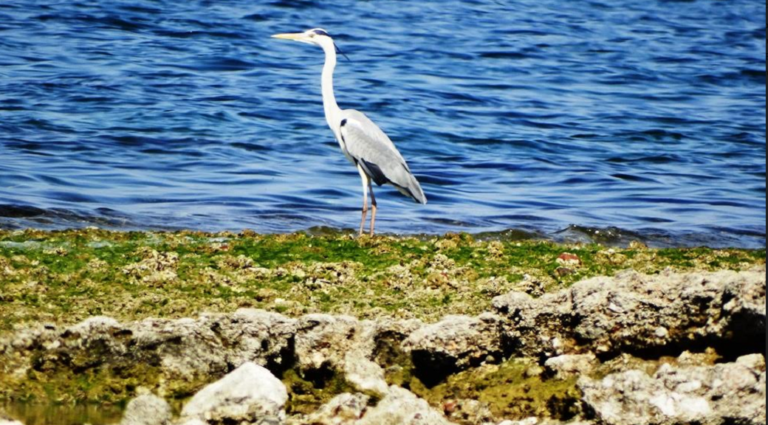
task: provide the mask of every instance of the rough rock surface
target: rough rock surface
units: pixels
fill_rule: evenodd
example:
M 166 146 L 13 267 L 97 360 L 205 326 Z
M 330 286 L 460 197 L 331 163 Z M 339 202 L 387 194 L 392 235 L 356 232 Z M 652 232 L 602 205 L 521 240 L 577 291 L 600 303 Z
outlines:
M 439 412 L 433 408 L 426 402 L 407 390 L 396 386 L 387 388 L 387 395 L 373 406 L 369 406 L 372 398 L 363 394 L 342 394 L 336 397 L 312 414 L 305 418 L 293 418 L 288 420 L 288 425 L 383 425 L 387 424 L 408 425 L 448 425 L 453 424 Z
M 332 370 L 342 373 L 348 382 L 361 391 L 382 394 L 387 393 L 387 386 L 384 376 L 384 370 L 372 360 L 374 348 L 373 327 L 350 317 L 314 314 L 302 317 L 299 321 L 295 344 L 296 366 L 301 372 L 309 374 L 325 370 Z
M 599 381 L 583 376 L 579 381 L 579 386 L 583 393 L 583 401 L 594 414 L 600 423 L 615 425 L 661 425 L 687 423 L 694 423 L 710 425 L 723 424 L 764 424 L 766 420 L 766 382 L 765 363 L 753 356 L 732 363 L 693 367 L 676 367 L 665 363 L 652 377 L 638 369 L 610 375 Z
M 472 399 L 460 399 L 458 400 L 451 400 L 443 404 L 443 411 L 446 415 L 448 419 L 460 423 L 483 424 L 490 423 L 493 419 L 493 415 L 486 403 Z
M 192 419 L 188 419 L 178 422 L 178 425 L 209 425 L 205 422 L 199 419 L 194 418 Z
M 624 272 L 615 277 L 598 277 L 574 284 L 571 288 L 535 299 L 523 293 L 512 293 L 495 298 L 493 304 L 496 311 L 508 319 L 505 330 L 505 339 L 513 348 L 513 354 L 528 357 L 549 357 L 591 351 L 602 357 L 615 355 L 623 351 L 633 353 L 651 353 L 678 352 L 685 349 L 717 344 L 734 351 L 731 355 L 748 354 L 765 348 L 766 278 L 764 270 L 739 273 L 728 271 L 679 274 L 667 272 L 657 276 L 643 275 L 633 271 Z
M 296 425 L 308 423 L 314 425 L 354 425 L 364 414 L 367 408 L 370 400 L 369 396 L 362 394 L 354 394 L 344 393 L 335 397 L 326 404 L 322 406 L 305 420 L 299 420 L 294 422 Z
M 526 424 L 558 424 L 551 419 L 514 417 L 515 413 L 498 407 L 506 396 L 503 387 L 533 380 L 538 388 L 559 384 L 577 395 L 574 376 L 584 396 L 576 412 L 557 410 L 558 403 L 545 401 L 541 410 L 521 412 L 517 416 L 532 414 L 579 421 L 582 415 L 603 424 L 667 424 L 697 421 L 701 424 L 759 423 L 765 419 L 765 358 L 760 354 L 765 348 L 765 269 L 751 272 L 731 272 L 642 275 L 629 271 L 612 278 L 594 278 L 537 299 L 517 292 L 494 298 L 495 312 L 476 317 L 450 316 L 435 324 L 387 319 L 363 322 L 351 317 L 313 314 L 294 319 L 258 310 L 240 310 L 231 314 L 205 314 L 196 319 L 151 320 L 122 324 L 107 317 L 95 317 L 67 329 L 45 324 L 0 338 L 0 374 L 7 384 L 40 385 L 60 376 L 71 377 L 84 372 L 97 379 L 109 379 L 105 387 L 120 390 L 127 377 L 147 380 L 139 384 L 161 395 L 185 396 L 234 370 L 229 376 L 199 392 L 187 406 L 178 424 L 267 423 L 358 425 L 388 423 L 486 425 L 507 418 Z M 494 390 L 457 394 L 442 378 L 459 370 L 471 378 L 477 367 L 511 358 L 532 366 L 524 370 L 498 368 Z M 286 389 L 267 369 L 287 380 L 292 391 L 291 418 L 285 418 Z M 251 386 L 256 376 L 276 389 L 274 394 L 263 394 Z M 337 395 L 316 412 L 292 408 L 307 400 L 316 406 Z M 388 385 L 385 377 L 429 399 L 432 406 L 404 388 Z M 207 404 L 215 391 L 222 401 L 215 406 Z M 129 409 L 140 411 L 140 396 Z M 136 414 L 138 421 L 150 418 L 150 414 Z M 122 425 L 161 423 L 165 422 L 130 422 Z M 0 385 L 0 397 L 9 393 Z M 146 398 L 145 409 L 154 405 Z M 132 389 L 122 389 L 130 397 Z
M 565 379 L 576 376 L 584 375 L 589 373 L 595 369 L 600 363 L 596 356 L 591 353 L 580 355 L 565 355 L 548 359 L 544 365 L 547 371 L 557 379 Z
M 276 378 L 266 369 L 253 363 L 248 362 L 218 381 L 207 386 L 195 395 L 184 407 L 181 414 L 182 420 L 196 419 L 204 421 L 210 424 L 226 424 L 235 423 L 264 424 L 282 423 L 285 418 L 284 406 L 288 398 L 287 390 L 281 381 Z
M 151 394 L 145 394 L 132 399 L 128 404 L 124 413 L 120 425 L 169 425 L 172 419 L 172 410 L 169 404 L 163 399 Z
M 369 409 L 362 419 L 356 422 L 355 425 L 376 425 L 389 424 L 412 425 L 446 425 L 451 424 L 442 414 L 435 410 L 425 401 L 419 398 L 409 391 L 400 387 L 392 386 L 389 390 L 387 395 L 374 407 Z
M 404 351 L 410 353 L 416 367 L 427 372 L 433 371 L 438 372 L 438 376 L 480 365 L 486 362 L 493 363 L 498 362 L 503 356 L 503 349 L 501 339 L 502 331 L 501 318 L 492 314 L 484 314 L 477 318 L 462 316 L 448 316 L 438 323 L 422 327 L 411 334 L 402 344 Z
M 257 310 L 240 310 L 232 314 L 205 314 L 196 319 L 164 320 L 151 319 L 121 325 L 112 318 L 96 317 L 62 330 L 51 326 L 23 331 L 0 343 L 0 353 L 11 359 L 8 366 L 15 369 L 21 377 L 32 367 L 37 370 L 119 369 L 129 365 L 141 364 L 158 368 L 163 378 L 156 389 L 161 396 L 168 390 L 167 383 L 205 383 L 211 376 L 218 377 L 248 361 L 280 368 L 296 329 L 296 321 L 278 314 Z M 35 358 L 35 365 L 31 364 L 31 358 Z
M 594 422 L 581 420 L 576 420 L 567 422 L 563 422 L 555 420 L 549 419 L 544 419 L 533 417 L 520 420 L 507 420 L 500 423 L 497 425 L 594 425 Z

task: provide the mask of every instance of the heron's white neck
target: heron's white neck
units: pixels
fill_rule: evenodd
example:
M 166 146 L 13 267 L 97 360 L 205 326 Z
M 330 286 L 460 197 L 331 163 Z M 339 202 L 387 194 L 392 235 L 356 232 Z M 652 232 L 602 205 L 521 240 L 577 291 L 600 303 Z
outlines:
M 322 45 L 326 58 L 322 76 L 322 94 L 326 119 L 331 129 L 335 131 L 335 127 L 339 118 L 341 111 L 336 101 L 334 92 L 333 77 L 334 72 L 337 62 L 337 57 L 333 41 Z

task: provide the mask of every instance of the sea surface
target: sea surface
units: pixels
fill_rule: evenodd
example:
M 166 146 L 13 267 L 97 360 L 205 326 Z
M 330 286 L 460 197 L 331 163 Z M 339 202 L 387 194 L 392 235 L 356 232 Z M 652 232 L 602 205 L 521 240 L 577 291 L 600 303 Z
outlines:
M 323 51 L 305 44 L 271 39 L 270 34 L 325 27 L 351 60 L 340 60 L 335 89 L 341 107 L 363 110 L 392 137 L 425 189 L 430 204 L 418 206 L 389 187 L 377 188 L 379 232 L 403 234 L 514 232 L 559 240 L 599 240 L 616 244 L 639 238 L 654 246 L 708 246 L 764 247 L 766 230 L 766 5 L 764 1 L 546 0 L 333 1 L 1 0 L 0 5 L 0 228 L 70 228 L 239 230 L 249 228 L 261 232 L 351 230 L 359 224 L 361 185 L 356 169 L 346 161 L 324 120 L 320 89 Z

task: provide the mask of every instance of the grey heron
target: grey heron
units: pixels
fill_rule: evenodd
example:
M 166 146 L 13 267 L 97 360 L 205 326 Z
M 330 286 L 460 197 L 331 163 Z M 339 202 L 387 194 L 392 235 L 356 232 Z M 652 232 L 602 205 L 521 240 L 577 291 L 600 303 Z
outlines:
M 360 226 L 360 235 L 363 236 L 368 210 L 368 193 L 371 199 L 371 214 L 370 235 L 374 236 L 377 208 L 377 202 L 373 192 L 372 181 L 379 185 L 390 184 L 402 193 L 420 204 L 426 204 L 427 200 L 419 183 L 410 170 L 405 160 L 388 136 L 364 114 L 356 110 L 341 110 L 336 101 L 333 85 L 333 74 L 337 64 L 337 48 L 334 41 L 324 29 L 312 29 L 301 33 L 272 35 L 273 38 L 292 40 L 320 47 L 325 51 L 325 63 L 322 74 L 322 94 L 326 119 L 338 142 L 346 158 L 356 166 L 362 180 L 363 194 L 362 216 Z

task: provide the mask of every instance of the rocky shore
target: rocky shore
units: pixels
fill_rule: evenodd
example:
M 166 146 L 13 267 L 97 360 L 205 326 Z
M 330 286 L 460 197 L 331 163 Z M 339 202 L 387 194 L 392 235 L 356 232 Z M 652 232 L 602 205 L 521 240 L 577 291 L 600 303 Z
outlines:
M 490 258 L 477 259 L 460 247 L 462 240 L 450 238 L 405 243 L 417 256 L 391 264 L 379 257 L 389 285 L 407 285 L 400 291 L 451 291 L 459 293 L 481 280 L 482 306 L 460 315 L 449 302 L 442 311 L 423 315 L 383 314 L 370 317 L 318 311 L 299 314 L 277 308 L 214 309 L 188 317 L 134 317 L 96 315 L 72 324 L 65 320 L 13 322 L 0 336 L 0 400 L 118 403 L 128 400 L 120 425 L 314 424 L 319 425 L 405 424 L 518 425 L 553 424 L 760 424 L 766 422 L 766 280 L 765 259 L 745 253 L 697 251 L 695 258 L 679 252 L 676 256 L 700 267 L 669 266 L 655 272 L 653 261 L 602 277 L 598 265 L 641 256 L 667 258 L 642 246 L 623 251 L 604 248 L 521 245 L 517 242 L 463 241 Z M 185 279 L 179 265 L 192 250 L 178 246 L 133 247 L 120 267 L 121 279 L 156 297 Z M 261 266 L 255 254 L 238 259 L 240 266 L 228 270 L 233 242 L 215 241 L 230 247 L 216 252 L 217 273 L 248 274 L 252 280 L 221 280 L 234 287 L 255 282 L 265 288 L 265 277 L 279 268 L 305 271 L 296 286 L 321 280 L 309 270 L 321 270 L 324 288 L 336 285 L 358 288 L 362 266 L 352 266 L 352 273 L 328 273 L 328 261 Z M 32 264 L 29 246 L 0 257 L 0 307 L 20 318 L 33 313 L 15 295 L 31 275 L 39 277 L 31 292 L 46 286 L 54 292 L 63 278 L 54 262 Z M 552 285 L 537 285 L 530 276 L 487 291 L 496 276 L 483 276 L 487 270 L 477 266 L 472 277 L 467 270 L 469 260 L 503 269 L 521 266 L 526 260 L 513 252 L 517 248 L 541 251 L 546 265 L 528 271 L 551 278 Z M 182 252 L 167 269 L 135 266 L 148 258 L 173 258 L 170 252 Z M 140 277 L 168 271 L 177 279 L 148 285 Z M 79 251 L 83 272 L 96 260 L 69 243 L 67 256 Z M 559 279 L 594 269 L 593 275 L 558 284 Z M 740 255 L 732 270 L 723 270 L 724 257 Z M 0 412 L 0 425 L 20 424 L 7 413 Z M 49 245 L 33 249 L 49 250 L 53 259 L 62 255 Z M 701 267 L 710 258 L 718 259 L 718 267 Z M 445 286 L 429 284 L 430 279 L 445 279 Z M 364 248 L 370 252 L 383 251 L 381 245 Z M 65 272 L 72 278 L 79 269 L 69 267 Z M 47 263 L 47 279 L 38 269 Z M 426 267 L 405 266 L 421 260 Z M 394 278 L 407 272 L 409 279 Z

